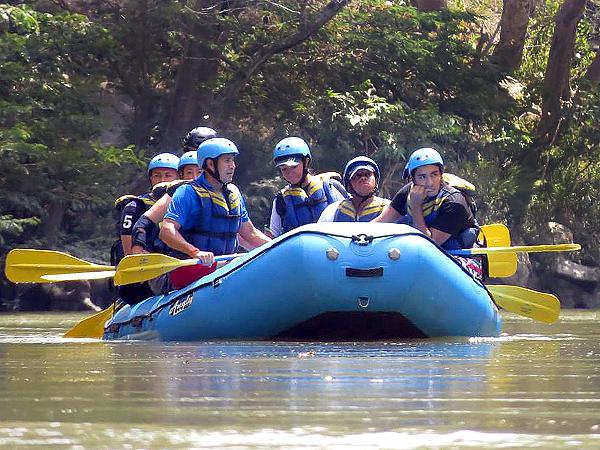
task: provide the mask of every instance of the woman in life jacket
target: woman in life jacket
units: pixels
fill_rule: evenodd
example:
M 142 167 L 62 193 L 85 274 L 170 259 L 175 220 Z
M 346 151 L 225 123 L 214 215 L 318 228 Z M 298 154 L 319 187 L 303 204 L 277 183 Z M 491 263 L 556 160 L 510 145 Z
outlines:
M 312 174 L 310 168 L 312 156 L 309 147 L 305 141 L 298 137 L 288 137 L 278 142 L 274 149 L 273 156 L 274 165 L 280 170 L 280 174 L 289 184 L 278 193 L 273 201 L 270 222 L 267 232 L 270 236 L 275 237 L 305 224 L 317 222 L 321 214 L 327 206 L 339 200 L 344 199 L 347 195 L 342 185 L 334 179 L 325 179 L 320 176 Z
M 321 215 L 318 222 L 369 222 L 380 214 L 385 206 L 389 203 L 389 200 L 376 196 L 378 189 L 380 177 L 380 170 L 376 162 L 370 158 L 365 156 L 359 156 L 352 159 L 346 164 L 343 177 L 344 186 L 351 198 L 338 201 L 328 206 Z

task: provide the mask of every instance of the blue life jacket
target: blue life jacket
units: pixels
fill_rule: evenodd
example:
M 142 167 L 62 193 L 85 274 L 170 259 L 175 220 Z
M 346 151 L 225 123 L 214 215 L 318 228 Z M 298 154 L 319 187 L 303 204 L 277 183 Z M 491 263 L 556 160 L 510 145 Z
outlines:
M 282 227 L 285 232 L 289 231 L 303 225 L 311 223 L 316 223 L 324 209 L 330 204 L 336 201 L 333 195 L 333 185 L 328 181 L 324 182 L 322 178 L 318 176 L 313 176 L 310 183 L 304 188 L 288 185 L 277 194 L 276 205 L 276 209 L 282 220 Z
M 354 206 L 351 200 L 342 200 L 338 206 L 334 218 L 334 222 L 368 222 L 378 216 L 389 202 L 380 197 L 372 196 L 359 213 L 357 214 Z
M 203 251 L 209 251 L 217 255 L 234 253 L 238 245 L 237 236 L 241 223 L 241 196 L 237 187 L 232 184 L 226 184 L 223 192 L 216 192 L 202 175 L 190 184 L 197 195 L 197 206 L 201 209 L 198 220 L 191 229 L 180 231 L 183 237 L 191 244 Z
M 464 248 L 471 248 L 475 244 L 479 228 L 472 211 L 465 198 L 465 207 L 469 215 L 468 219 L 471 225 L 463 230 L 456 236 L 452 235 L 440 246 L 445 249 L 450 250 Z M 443 203 L 448 200 L 458 192 L 464 200 L 463 194 L 457 189 L 444 183 L 441 188 L 437 196 L 426 198 L 422 205 L 424 219 L 427 227 L 431 227 L 439 214 L 439 210 Z M 406 223 L 412 226 L 413 220 L 410 203 L 407 197 L 407 209 L 408 213 L 405 220 L 401 223 Z

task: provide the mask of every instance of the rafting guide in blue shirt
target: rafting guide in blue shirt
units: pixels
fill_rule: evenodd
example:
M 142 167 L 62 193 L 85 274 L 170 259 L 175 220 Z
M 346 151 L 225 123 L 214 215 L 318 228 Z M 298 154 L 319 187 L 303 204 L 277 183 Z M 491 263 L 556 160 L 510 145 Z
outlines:
M 232 182 L 236 167 L 235 159 L 239 152 L 235 144 L 227 138 L 210 138 L 198 146 L 198 163 L 203 170 L 202 174 L 190 184 L 185 184 L 177 188 L 165 215 L 159 236 L 173 251 L 173 255 L 182 258 L 197 258 L 202 261 L 202 265 L 182 267 L 171 272 L 171 281 L 174 288 L 178 289 L 215 270 L 214 256 L 234 253 L 238 246 L 237 233 L 248 247 L 255 248 L 271 240 L 256 228 L 249 218 L 242 195 L 239 190 Z

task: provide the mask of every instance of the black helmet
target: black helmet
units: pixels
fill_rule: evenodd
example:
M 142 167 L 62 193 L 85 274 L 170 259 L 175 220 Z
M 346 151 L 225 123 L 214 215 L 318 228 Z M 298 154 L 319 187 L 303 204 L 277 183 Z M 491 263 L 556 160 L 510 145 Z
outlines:
M 207 127 L 196 127 L 188 132 L 186 136 L 183 140 L 183 144 L 184 150 L 197 150 L 198 146 L 207 139 L 217 137 L 217 133 L 214 129 Z

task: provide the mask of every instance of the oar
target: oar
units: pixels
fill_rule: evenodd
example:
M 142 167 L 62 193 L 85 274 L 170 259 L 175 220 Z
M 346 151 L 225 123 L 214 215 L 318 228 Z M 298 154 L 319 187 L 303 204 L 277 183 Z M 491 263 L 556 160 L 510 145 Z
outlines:
M 40 278 L 45 281 L 52 282 L 74 281 L 87 280 L 92 280 L 110 278 L 114 276 L 116 272 L 115 270 L 102 270 L 104 271 L 92 272 L 61 273 L 59 274 L 42 275 Z
M 582 249 L 580 244 L 570 243 L 572 244 L 554 244 L 522 246 L 496 247 L 476 248 L 452 250 L 447 252 L 453 255 L 462 256 L 485 254 L 487 255 L 494 254 L 522 252 L 529 253 L 552 252 L 575 251 Z
M 484 235 L 487 247 L 503 247 L 511 245 L 510 232 L 507 226 L 503 224 L 497 223 L 495 224 L 488 224 L 480 226 L 480 232 Z
M 553 323 L 558 320 L 560 308 L 560 303 L 557 297 L 551 294 L 540 292 L 522 287 L 507 285 L 486 285 L 493 298 L 499 306 L 508 311 L 546 323 Z
M 123 285 L 150 280 L 180 267 L 202 264 L 201 260 L 197 259 L 190 259 L 182 260 L 165 255 L 156 253 L 143 254 L 129 255 L 122 259 L 117 268 L 114 280 L 115 285 Z M 224 255 L 215 256 L 215 261 L 227 261 L 243 255 L 241 254 Z
M 516 273 L 518 264 L 517 253 L 501 253 L 489 254 L 487 257 L 488 273 L 490 277 L 510 277 Z M 481 225 L 480 230 L 484 236 L 487 247 L 507 247 L 511 245 L 510 232 L 506 225 L 497 223 L 493 224 Z
M 79 322 L 64 334 L 64 337 L 71 338 L 102 338 L 104 331 L 104 325 L 112 316 L 115 310 L 115 306 L 114 302 L 111 306 L 95 314 L 84 319 Z
M 17 283 L 41 283 L 55 281 L 44 278 L 44 277 L 57 274 L 79 274 L 79 277 L 73 279 L 81 280 L 84 279 L 93 279 L 94 275 L 87 275 L 87 273 L 115 271 L 115 267 L 113 266 L 94 264 L 72 256 L 62 252 L 47 250 L 25 249 L 12 249 L 6 257 L 5 270 L 6 277 L 11 281 Z

